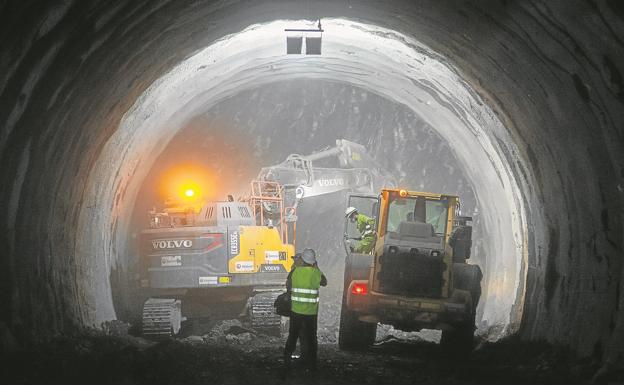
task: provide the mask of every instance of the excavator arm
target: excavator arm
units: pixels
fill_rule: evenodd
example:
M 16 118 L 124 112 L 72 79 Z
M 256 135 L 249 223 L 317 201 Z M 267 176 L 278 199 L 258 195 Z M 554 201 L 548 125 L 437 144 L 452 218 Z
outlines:
M 283 197 L 286 217 L 287 221 L 292 222 L 296 221 L 296 209 L 301 200 L 342 191 L 360 193 L 372 193 L 386 187 L 397 187 L 396 178 L 377 163 L 367 152 L 364 146 L 340 138 L 334 147 L 305 156 L 297 154 L 290 154 L 285 161 L 277 165 L 262 168 L 257 179 L 263 181 L 278 182 L 284 189 Z M 327 162 L 333 158 L 338 161 L 338 167 L 317 167 L 314 163 Z

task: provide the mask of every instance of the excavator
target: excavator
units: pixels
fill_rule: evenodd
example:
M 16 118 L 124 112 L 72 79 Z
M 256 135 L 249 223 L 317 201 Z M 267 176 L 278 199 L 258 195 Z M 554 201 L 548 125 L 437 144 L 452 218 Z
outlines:
M 272 314 L 272 304 L 276 295 L 282 290 L 286 276 L 292 265 L 294 246 L 288 240 L 283 221 L 267 224 L 260 224 L 263 217 L 260 212 L 265 204 L 281 206 L 280 186 L 276 183 L 253 181 L 251 198 L 246 202 L 230 200 L 219 202 L 211 202 L 170 200 L 162 212 L 150 211 L 150 228 L 140 232 L 140 285 L 148 299 L 144 302 L 142 314 L 142 332 L 144 336 L 158 338 L 179 334 L 183 320 L 243 318 L 250 322 L 252 327 L 269 331 L 280 326 L 280 317 Z
M 241 319 L 254 329 L 272 334 L 280 330 L 281 317 L 273 312 L 273 303 L 276 297 L 285 290 L 285 279 L 292 266 L 295 249 L 297 209 L 302 200 L 342 191 L 358 193 L 370 193 L 378 188 L 395 185 L 394 178 L 380 167 L 361 145 L 345 140 L 336 140 L 336 146 L 307 156 L 292 154 L 281 164 L 262 168 L 257 178 L 252 182 L 249 194 L 237 200 L 229 195 L 227 201 L 205 202 L 191 190 L 184 196 L 166 201 L 164 211 L 149 211 L 150 227 L 140 232 L 139 240 L 139 285 L 145 299 L 142 311 L 142 335 L 155 339 L 179 335 L 183 321 L 207 319 Z M 338 160 L 338 167 L 316 167 L 316 162 Z

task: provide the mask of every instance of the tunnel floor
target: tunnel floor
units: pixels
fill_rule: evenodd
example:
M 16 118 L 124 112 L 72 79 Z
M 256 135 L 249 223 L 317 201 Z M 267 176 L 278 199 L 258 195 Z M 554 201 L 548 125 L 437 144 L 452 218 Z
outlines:
M 338 323 L 340 312 L 340 291 L 336 284 L 339 280 L 331 276 L 329 286 L 321 294 L 318 329 L 319 350 L 317 372 L 309 372 L 296 359 L 289 373 L 284 371 L 282 353 L 287 333 L 287 322 L 285 318 L 281 336 L 268 336 L 243 327 L 238 320 L 197 322 L 185 327 L 179 338 L 155 342 L 137 336 L 132 324 L 121 321 L 108 322 L 96 330 L 89 330 L 70 336 L 58 336 L 27 350 L 0 358 L 0 377 L 8 384 L 261 384 L 443 384 L 624 384 L 624 372 L 607 371 L 604 375 L 599 374 L 602 367 L 600 355 L 579 359 L 568 350 L 542 342 L 525 342 L 514 336 L 491 343 L 483 335 L 475 338 L 475 348 L 469 357 L 461 357 L 437 344 L 438 332 L 404 333 L 383 325 L 378 326 L 376 343 L 366 351 L 341 351 L 337 346 Z
M 405 333 L 384 325 L 379 326 L 375 345 L 364 351 L 341 351 L 337 344 L 341 291 L 337 284 L 338 278 L 330 274 L 328 287 L 321 292 L 318 328 L 318 371 L 307 371 L 296 359 L 289 373 L 284 370 L 282 353 L 287 333 L 287 322 L 285 317 L 281 336 L 268 336 L 246 328 L 237 320 L 206 321 L 187 324 L 179 337 L 163 341 L 152 341 L 139 337 L 133 324 L 122 321 L 109 321 L 98 328 L 50 338 L 28 349 L 0 356 L 0 378 L 8 384 L 263 384 L 472 384 L 624 384 L 624 371 L 605 370 L 599 353 L 581 360 L 569 350 L 543 342 L 525 342 L 515 336 L 488 343 L 485 331 L 478 332 L 481 336 L 475 337 L 475 348 L 467 358 L 437 344 L 438 332 Z
M 590 383 L 598 368 L 592 359 L 576 360 L 567 352 L 544 343 L 524 343 L 513 339 L 495 343 L 483 343 L 466 360 L 445 353 L 436 343 L 413 340 L 394 340 L 378 343 L 365 352 L 344 352 L 339 350 L 336 344 L 320 344 L 318 370 L 314 372 L 306 371 L 295 363 L 289 373 L 284 371 L 281 356 L 284 339 L 279 337 L 238 335 L 228 334 L 221 340 L 208 342 L 197 336 L 179 340 L 151 342 L 135 337 L 92 332 L 72 337 L 58 337 L 40 345 L 36 350 L 25 351 L 2 358 L 5 383 L 16 384 L 64 383 L 101 384 L 364 384 L 372 383 L 417 384 L 579 384 Z M 621 384 L 624 380 L 624 374 L 601 379 L 594 383 Z

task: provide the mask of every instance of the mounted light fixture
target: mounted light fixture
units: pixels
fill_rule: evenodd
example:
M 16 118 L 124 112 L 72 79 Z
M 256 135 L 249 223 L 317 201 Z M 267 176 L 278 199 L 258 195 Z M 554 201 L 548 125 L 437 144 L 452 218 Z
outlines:
M 304 45 L 303 43 L 305 37 L 305 55 L 320 55 L 322 46 L 322 34 L 324 31 L 321 26 L 321 21 L 319 20 L 318 25 L 316 29 L 285 29 L 287 46 L 287 54 L 302 54 Z

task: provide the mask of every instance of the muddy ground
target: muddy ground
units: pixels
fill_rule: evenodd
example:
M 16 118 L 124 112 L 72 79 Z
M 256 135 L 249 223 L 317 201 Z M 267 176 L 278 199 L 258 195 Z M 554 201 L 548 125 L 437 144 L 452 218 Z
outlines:
M 60 336 L 40 343 L 30 348 L 0 356 L 0 382 L 6 384 L 298 384 L 547 384 L 624 384 L 624 372 L 608 372 L 596 378 L 600 357 L 578 359 L 565 350 L 543 343 L 526 343 L 513 338 L 491 344 L 477 337 L 474 351 L 466 358 L 454 356 L 437 344 L 439 332 L 404 333 L 382 325 L 378 326 L 377 341 L 369 350 L 358 352 L 345 352 L 338 349 L 337 340 L 340 306 L 336 296 L 327 297 L 321 308 L 323 316 L 319 320 L 319 363 L 317 372 L 307 372 L 296 362 L 290 373 L 283 370 L 282 350 L 286 336 L 267 336 L 245 328 L 238 320 L 215 321 L 199 335 L 156 342 L 127 334 L 130 326 L 120 321 L 106 324 L 102 330 L 87 330 L 72 336 Z
M 190 336 L 158 342 L 150 341 L 132 335 L 130 325 L 119 321 L 103 325 L 103 330 L 86 330 L 71 336 L 59 336 L 19 351 L 0 355 L 0 383 L 7 384 L 301 384 L 521 384 L 624 384 L 624 373 L 610 371 L 598 376 L 600 357 L 577 358 L 565 350 L 543 343 L 526 343 L 513 338 L 491 343 L 476 338 L 475 350 L 466 358 L 454 356 L 437 344 L 439 332 L 404 333 L 383 325 L 379 326 L 375 345 L 363 352 L 345 352 L 338 349 L 337 340 L 340 309 L 340 289 L 331 284 L 322 294 L 319 323 L 319 363 L 317 372 L 307 372 L 296 363 L 288 374 L 283 369 L 282 352 L 286 336 L 267 336 L 247 329 L 237 320 L 217 321 L 195 328 Z
M 1 378 L 4 384 L 278 384 L 543 384 L 589 384 L 599 366 L 591 359 L 577 360 L 563 350 L 541 343 L 527 344 L 514 340 L 482 345 L 465 360 L 450 356 L 439 348 L 437 344 L 413 338 L 405 339 L 388 338 L 364 352 L 343 352 L 334 344 L 321 344 L 319 348 L 319 365 L 317 373 L 307 372 L 295 365 L 289 374 L 284 372 L 281 359 L 283 337 L 272 337 L 250 333 L 236 326 L 226 324 L 225 328 L 202 337 L 194 336 L 179 340 L 151 342 L 136 337 L 107 335 L 99 331 L 55 338 L 39 345 L 35 348 L 2 356 Z M 615 373 L 597 383 L 623 384 L 623 378 Z

